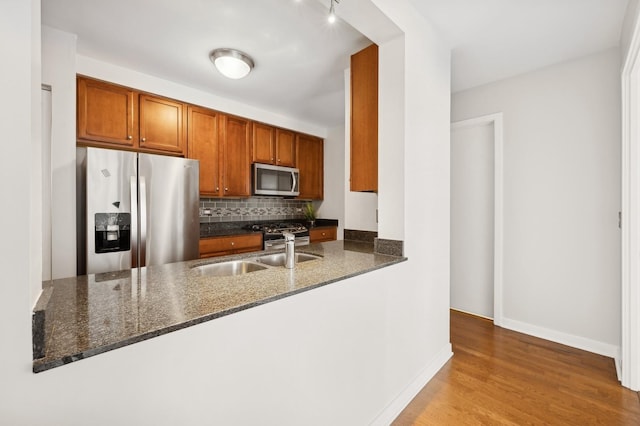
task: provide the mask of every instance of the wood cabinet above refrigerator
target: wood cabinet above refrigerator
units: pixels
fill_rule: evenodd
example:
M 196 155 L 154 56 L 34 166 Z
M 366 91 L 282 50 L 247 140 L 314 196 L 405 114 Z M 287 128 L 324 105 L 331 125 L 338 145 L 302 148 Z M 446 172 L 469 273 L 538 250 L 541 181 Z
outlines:
M 130 88 L 82 76 L 77 76 L 77 140 L 79 145 L 124 149 L 129 149 L 142 152 L 186 156 L 186 105 L 181 102 L 166 98 L 137 91 Z

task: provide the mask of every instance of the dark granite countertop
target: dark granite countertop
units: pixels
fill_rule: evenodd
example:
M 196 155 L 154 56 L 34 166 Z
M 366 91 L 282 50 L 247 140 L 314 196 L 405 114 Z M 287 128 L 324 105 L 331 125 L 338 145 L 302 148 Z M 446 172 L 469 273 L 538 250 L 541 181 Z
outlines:
M 49 300 L 47 307 L 47 332 L 45 347 L 45 357 L 33 361 L 33 372 L 39 372 L 230 314 L 377 269 L 402 262 L 407 258 L 375 254 L 371 244 L 348 241 L 334 241 L 309 245 L 297 251 L 319 255 L 323 258 L 299 264 L 292 271 L 279 266 L 238 276 L 221 277 L 203 276 L 192 267 L 235 259 L 254 257 L 265 253 L 259 252 L 213 259 L 205 259 L 155 266 L 112 273 L 99 274 L 56 280 L 47 285 L 46 293 Z

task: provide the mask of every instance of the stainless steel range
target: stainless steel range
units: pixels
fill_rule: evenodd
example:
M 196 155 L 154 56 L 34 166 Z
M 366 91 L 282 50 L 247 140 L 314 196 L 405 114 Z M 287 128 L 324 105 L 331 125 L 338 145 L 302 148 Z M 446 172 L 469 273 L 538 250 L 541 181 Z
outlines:
M 283 235 L 284 232 L 291 232 L 295 237 L 295 246 L 301 246 L 308 245 L 310 242 L 308 229 L 302 223 L 268 223 L 264 224 L 254 224 L 247 227 L 254 231 L 263 231 L 263 246 L 264 250 L 277 250 L 285 248 L 285 239 Z

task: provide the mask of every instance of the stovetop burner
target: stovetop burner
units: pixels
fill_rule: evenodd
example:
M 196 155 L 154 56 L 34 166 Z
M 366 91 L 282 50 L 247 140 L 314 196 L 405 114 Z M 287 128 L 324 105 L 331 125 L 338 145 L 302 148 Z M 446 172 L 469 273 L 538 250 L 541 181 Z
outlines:
M 295 223 L 276 222 L 272 223 L 253 224 L 246 227 L 253 231 L 261 231 L 266 235 L 280 235 L 284 232 L 291 232 L 298 235 L 304 233 L 308 233 L 307 227 L 300 223 Z

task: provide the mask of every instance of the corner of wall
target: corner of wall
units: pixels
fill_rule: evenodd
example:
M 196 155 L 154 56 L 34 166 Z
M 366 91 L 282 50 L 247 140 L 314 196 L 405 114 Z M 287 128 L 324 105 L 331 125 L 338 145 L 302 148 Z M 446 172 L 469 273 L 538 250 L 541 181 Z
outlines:
M 51 222 L 56 225 L 51 228 L 52 248 L 51 252 L 52 274 L 53 279 L 76 275 L 76 199 L 74 190 L 69 192 L 69 188 L 75 188 L 76 106 L 76 48 L 77 36 L 52 28 L 43 26 L 42 39 L 42 83 L 51 86 L 51 118 L 50 141 L 43 141 L 50 144 L 51 157 L 50 162 L 52 173 L 50 179 L 51 199 L 56 201 L 51 206 Z

